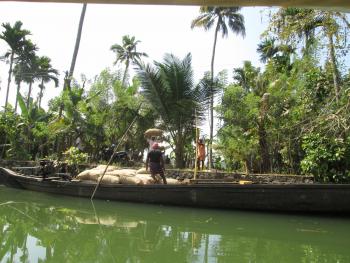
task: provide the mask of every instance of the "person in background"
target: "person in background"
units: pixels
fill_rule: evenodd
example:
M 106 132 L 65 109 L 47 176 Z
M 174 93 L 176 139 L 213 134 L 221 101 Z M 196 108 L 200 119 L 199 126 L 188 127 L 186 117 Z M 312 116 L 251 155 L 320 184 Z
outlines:
M 83 143 L 80 135 L 79 134 L 75 141 L 75 147 L 79 149 L 81 151 L 85 150 L 84 149 Z
M 197 166 L 198 170 L 201 170 L 201 168 L 200 164 L 202 164 L 202 170 L 204 170 L 205 151 L 205 145 L 203 141 L 203 139 L 199 139 L 197 143 Z
M 164 184 L 168 184 L 167 183 L 164 173 L 164 161 L 161 150 L 160 151 L 158 143 L 154 143 L 152 146 L 152 150 L 148 152 L 146 160 L 146 171 L 150 170 L 151 176 L 156 182 L 158 181 L 156 177 L 157 173 L 158 174 L 160 175 L 162 179 Z

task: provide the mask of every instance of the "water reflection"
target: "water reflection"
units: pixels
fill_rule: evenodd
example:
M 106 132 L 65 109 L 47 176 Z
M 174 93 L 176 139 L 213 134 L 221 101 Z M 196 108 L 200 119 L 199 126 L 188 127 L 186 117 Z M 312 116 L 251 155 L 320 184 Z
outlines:
M 350 227 L 350 219 L 306 217 L 269 214 L 191 209 L 99 201 L 95 201 L 93 206 L 89 200 L 48 195 L 5 188 L 0 186 L 0 262 L 350 262 L 350 255 L 348 251 Z

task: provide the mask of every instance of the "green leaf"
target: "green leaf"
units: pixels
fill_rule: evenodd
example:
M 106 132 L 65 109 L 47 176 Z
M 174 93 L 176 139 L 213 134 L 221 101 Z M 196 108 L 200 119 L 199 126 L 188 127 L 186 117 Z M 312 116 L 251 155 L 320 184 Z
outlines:
M 18 102 L 21 109 L 21 113 L 23 117 L 24 116 L 26 118 L 28 118 L 29 114 L 29 113 L 23 98 L 20 92 L 18 92 Z

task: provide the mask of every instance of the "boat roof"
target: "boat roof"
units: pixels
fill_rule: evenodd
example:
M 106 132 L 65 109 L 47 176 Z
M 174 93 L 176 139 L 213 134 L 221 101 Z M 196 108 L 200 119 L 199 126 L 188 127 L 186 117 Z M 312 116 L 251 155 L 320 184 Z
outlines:
M 19 2 L 49 2 L 72 3 L 88 3 L 111 4 L 136 4 L 159 5 L 192 5 L 203 6 L 201 5 L 210 6 L 269 6 L 292 7 L 319 8 L 332 10 L 337 11 L 350 12 L 350 0 L 48 0 L 44 1 L 36 0 L 19 0 Z

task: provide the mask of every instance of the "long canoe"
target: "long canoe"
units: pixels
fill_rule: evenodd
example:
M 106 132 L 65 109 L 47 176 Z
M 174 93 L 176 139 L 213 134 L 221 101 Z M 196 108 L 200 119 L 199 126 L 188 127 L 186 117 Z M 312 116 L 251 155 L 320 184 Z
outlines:
M 235 183 L 208 183 L 206 184 L 162 185 L 134 185 L 112 184 L 101 184 L 95 194 L 95 198 L 100 199 L 118 201 L 137 202 L 166 205 L 187 206 L 202 208 L 233 209 L 279 212 L 318 213 L 340 214 L 341 215 L 350 214 L 350 184 L 250 184 L 242 185 Z M 82 181 L 69 181 L 56 178 L 51 178 L 45 179 L 38 177 L 19 174 L 11 170 L 0 167 L 0 183 L 5 184 L 6 186 L 48 193 L 79 197 L 90 198 L 96 186 L 96 182 Z

